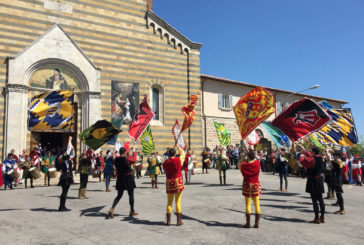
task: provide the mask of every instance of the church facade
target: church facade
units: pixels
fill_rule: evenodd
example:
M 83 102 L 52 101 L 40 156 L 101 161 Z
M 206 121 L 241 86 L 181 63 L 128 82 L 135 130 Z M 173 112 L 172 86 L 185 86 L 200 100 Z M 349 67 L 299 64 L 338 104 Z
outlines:
M 6 0 L 0 2 L 0 86 L 3 91 L 0 101 L 0 152 L 2 159 L 12 148 L 19 154 L 23 149 L 28 151 L 38 143 L 52 147 L 63 147 L 69 135 L 74 136 L 74 144 L 78 153 L 87 148 L 78 138 L 79 133 L 100 119 L 112 120 L 123 119 L 122 132 L 119 136 L 119 141 L 133 143 L 128 136 L 128 125 L 137 111 L 140 102 L 147 94 L 149 103 L 156 115 L 151 123 L 155 146 L 160 153 L 175 143 L 171 131 L 176 119 L 182 124 L 183 120 L 181 109 L 188 101 L 190 95 L 201 91 L 200 74 L 200 52 L 201 44 L 193 42 L 184 36 L 153 12 L 151 0 L 107 0 L 103 1 L 83 0 L 38 0 L 32 1 L 22 0 L 16 1 Z M 51 130 L 29 130 L 28 125 L 29 100 L 32 96 L 57 89 L 74 89 L 74 117 L 72 132 L 62 132 Z M 190 129 L 183 134 L 192 150 L 199 151 L 202 145 L 201 104 L 200 99 L 195 109 L 196 117 Z M 139 141 L 135 145 L 140 148 Z

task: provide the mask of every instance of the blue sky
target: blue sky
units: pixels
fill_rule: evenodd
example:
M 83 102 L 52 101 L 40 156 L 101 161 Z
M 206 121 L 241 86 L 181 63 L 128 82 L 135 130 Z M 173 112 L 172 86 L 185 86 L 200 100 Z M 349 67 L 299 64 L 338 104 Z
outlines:
M 201 73 L 225 78 L 294 91 L 302 90 L 316 84 L 320 85 L 319 89 L 313 90 L 309 94 L 349 101 L 347 106 L 352 108 L 359 136 L 364 134 L 364 115 L 362 107 L 364 94 L 364 0 L 225 0 L 186 0 L 182 1 L 170 0 L 154 0 L 154 12 L 182 33 L 192 41 L 203 43 L 201 51 Z

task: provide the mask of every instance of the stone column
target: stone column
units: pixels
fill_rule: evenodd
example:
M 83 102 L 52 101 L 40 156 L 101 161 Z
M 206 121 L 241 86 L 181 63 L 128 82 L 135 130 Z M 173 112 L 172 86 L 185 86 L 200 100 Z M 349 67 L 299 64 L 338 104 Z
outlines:
M 90 94 L 89 95 L 89 117 L 89 125 L 91 125 L 95 123 L 97 121 L 101 119 L 101 93 L 92 93 Z
M 3 152 L 5 157 L 13 148 L 18 155 L 22 150 L 26 148 L 26 137 L 28 118 L 28 96 L 27 94 L 29 89 L 28 86 L 17 84 L 7 84 L 6 89 L 5 88 L 6 93 L 5 118 L 4 146 Z

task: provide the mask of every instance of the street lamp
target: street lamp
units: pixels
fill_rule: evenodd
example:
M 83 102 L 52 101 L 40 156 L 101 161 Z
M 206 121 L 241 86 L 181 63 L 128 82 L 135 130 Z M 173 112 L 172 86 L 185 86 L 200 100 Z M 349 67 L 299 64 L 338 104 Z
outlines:
M 288 99 L 290 96 L 301 93 L 306 91 L 315 89 L 319 87 L 320 85 L 317 84 L 309 88 L 296 92 L 290 93 L 292 94 L 287 95 L 285 102 L 285 108 L 289 106 L 287 106 Z

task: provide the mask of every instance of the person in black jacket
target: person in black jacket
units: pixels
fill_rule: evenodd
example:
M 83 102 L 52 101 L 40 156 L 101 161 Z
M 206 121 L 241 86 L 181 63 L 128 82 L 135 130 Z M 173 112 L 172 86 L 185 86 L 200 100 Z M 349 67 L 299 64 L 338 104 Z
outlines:
M 324 193 L 324 183 L 322 174 L 324 170 L 324 162 L 320 154 L 320 150 L 316 147 L 312 148 L 312 152 L 306 151 L 302 148 L 300 150 L 301 155 L 299 160 L 302 165 L 307 169 L 307 175 L 306 192 L 310 194 L 312 200 L 315 216 L 314 220 L 309 222 L 315 224 L 325 223 L 324 215 L 325 213 L 325 206 L 322 194 Z M 322 215 L 319 218 L 319 213 Z
M 125 189 L 126 190 L 127 190 L 129 197 L 130 211 L 129 216 L 139 215 L 135 212 L 134 207 L 134 188 L 136 187 L 133 175 L 133 171 L 131 168 L 131 162 L 129 162 L 126 156 L 126 148 L 122 147 L 120 149 L 120 157 L 115 158 L 114 163 L 117 172 L 117 176 L 116 189 L 118 191 L 118 195 L 117 196 L 114 200 L 112 207 L 109 211 L 108 214 L 110 218 L 114 218 L 114 209 L 122 197 Z
M 287 177 L 288 173 L 288 162 L 285 156 L 286 155 L 286 151 L 283 147 L 282 149 L 278 150 L 278 157 L 276 163 L 276 170 L 278 171 L 280 179 L 280 186 L 279 191 L 282 191 L 283 185 L 283 179 L 284 177 L 285 185 L 284 192 L 287 192 L 288 185 L 288 181 Z
M 337 201 L 340 207 L 340 210 L 335 212 L 335 214 L 345 214 L 344 204 L 344 200 L 342 195 L 343 191 L 342 184 L 343 184 L 341 175 L 342 171 L 343 164 L 341 160 L 341 153 L 339 152 L 335 152 L 333 156 L 334 156 L 334 160 L 332 161 L 331 162 L 332 174 L 332 178 L 334 189 L 336 193 Z
M 62 186 L 62 193 L 60 197 L 60 205 L 58 210 L 61 211 L 70 211 L 71 209 L 66 208 L 65 203 L 66 205 L 67 194 L 70 187 L 70 185 L 74 183 L 73 178 L 72 167 L 72 163 L 70 159 L 74 158 L 75 153 L 71 141 L 72 141 L 72 137 L 70 135 L 67 147 L 67 149 L 63 154 L 63 155 L 58 156 L 56 160 L 56 167 L 58 171 L 62 170 L 62 173 L 60 177 L 58 186 Z

